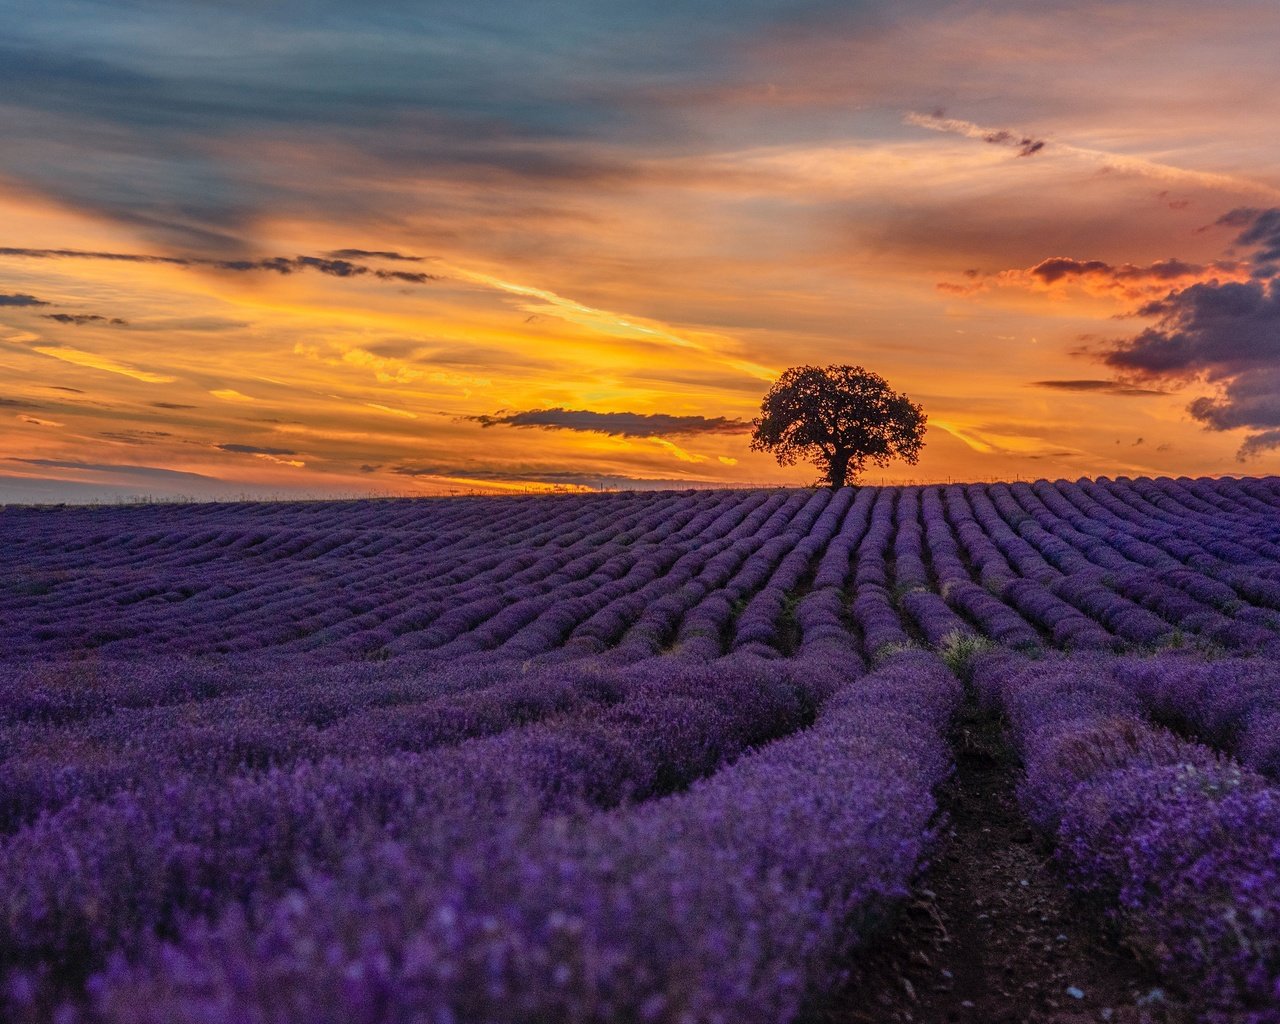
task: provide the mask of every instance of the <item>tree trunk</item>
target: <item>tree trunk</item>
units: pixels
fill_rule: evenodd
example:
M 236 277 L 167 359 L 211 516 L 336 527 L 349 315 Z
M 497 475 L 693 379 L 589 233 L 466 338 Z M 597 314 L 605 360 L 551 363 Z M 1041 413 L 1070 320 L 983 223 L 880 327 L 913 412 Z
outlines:
M 843 451 L 838 451 L 830 458 L 828 476 L 831 489 L 836 490 L 846 485 L 847 476 L 851 453 Z

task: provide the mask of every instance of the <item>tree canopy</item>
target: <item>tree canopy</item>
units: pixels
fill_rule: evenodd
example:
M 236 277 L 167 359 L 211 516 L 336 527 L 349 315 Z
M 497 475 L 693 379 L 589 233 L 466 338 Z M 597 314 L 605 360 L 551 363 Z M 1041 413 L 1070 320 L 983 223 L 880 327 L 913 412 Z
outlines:
M 884 378 L 860 366 L 830 365 L 825 367 L 803 366 L 787 369 L 762 400 L 760 417 L 753 420 L 752 450 L 773 452 L 781 465 L 792 465 L 801 459 L 812 462 L 822 471 L 824 481 L 835 489 L 858 477 L 868 462 L 884 467 L 894 457 L 915 465 L 922 447 L 927 418 L 921 406 L 911 402 L 906 395 L 893 392 Z

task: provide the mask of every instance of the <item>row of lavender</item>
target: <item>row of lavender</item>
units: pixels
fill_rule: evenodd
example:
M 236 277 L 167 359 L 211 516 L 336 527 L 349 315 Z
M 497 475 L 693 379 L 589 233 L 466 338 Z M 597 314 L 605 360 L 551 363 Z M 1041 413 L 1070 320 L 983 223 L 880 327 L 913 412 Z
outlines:
M 323 662 L 292 657 L 284 670 L 264 655 L 226 660 L 156 658 L 153 648 L 144 660 L 10 661 L 0 686 L 0 830 L 9 830 L 75 798 L 104 796 L 160 771 L 215 775 L 229 770 L 285 767 L 326 757 L 424 747 L 482 736 L 596 703 L 575 684 L 523 678 L 520 666 L 529 658 L 551 664 L 602 654 L 613 664 L 628 664 L 670 648 L 691 661 L 716 658 L 727 643 L 736 651 L 768 656 L 789 650 L 844 658 L 852 666 L 916 642 L 944 649 L 957 638 L 982 635 L 1019 650 L 1046 645 L 1112 650 L 1122 642 L 1103 622 L 1136 641 L 1158 644 L 1179 629 L 1236 647 L 1269 650 L 1277 635 L 1263 624 L 1275 611 L 1246 603 L 1224 580 L 1264 590 L 1269 539 L 1258 529 L 1237 529 L 1237 536 L 1264 550 L 1244 572 L 1200 552 L 1195 572 L 1153 543 L 1136 541 L 1116 524 L 1093 528 L 1107 539 L 1090 543 L 1083 529 L 1105 517 L 1083 498 L 1098 488 L 1037 485 L 989 489 L 939 488 L 718 496 L 694 495 L 654 499 L 659 512 L 633 516 L 635 538 L 655 532 L 681 554 L 665 556 L 666 570 L 641 556 L 620 580 L 585 579 L 577 590 L 557 574 L 543 581 L 544 593 L 521 600 L 508 589 L 446 611 L 417 634 L 446 638 L 433 649 L 377 662 L 341 657 L 341 642 L 322 647 Z M 1048 517 L 1051 503 L 1064 510 L 1065 492 L 1098 517 Z M 1078 546 L 1049 544 L 1040 521 L 1055 525 Z M 1274 518 L 1250 509 L 1244 524 L 1269 527 Z M 475 665 L 464 672 L 425 672 L 430 666 Z M 296 574 L 292 560 L 281 563 L 281 587 Z M 1185 542 L 1150 531 L 1153 538 L 1174 549 Z M 599 536 L 573 519 L 588 544 Z M 1195 526 L 1211 535 L 1221 527 L 1211 521 Z M 1136 579 L 1151 610 L 1137 603 Z M 489 635 L 508 635 L 506 643 L 483 641 Z M 474 604 L 487 608 L 475 626 Z M 1122 565 L 1121 548 L 1135 557 Z
M 809 655 L 781 661 L 742 653 L 709 664 L 666 658 L 617 667 L 537 669 L 525 682 L 575 695 L 561 715 L 456 745 L 382 753 L 354 752 L 269 771 L 178 772 L 131 778 L 115 793 L 46 810 L 0 844 L 0 948 L 7 1019 L 141 1020 L 437 1020 L 622 1019 L 642 1005 L 649 1020 L 786 1020 L 810 997 L 838 984 L 842 954 L 879 928 L 924 856 L 934 806 L 932 792 L 949 767 L 944 728 L 959 698 L 959 682 L 930 655 L 903 653 L 861 679 L 845 661 Z
M 938 662 L 917 655 L 901 658 L 826 701 L 814 727 L 745 757 L 682 794 L 615 812 L 530 820 L 509 815 L 491 831 L 440 847 L 416 829 L 363 844 L 330 872 L 309 874 L 303 887 L 278 900 L 183 927 L 171 942 L 150 945 L 132 964 L 117 963 L 91 984 L 96 1019 L 125 1022 L 278 1020 L 337 1021 L 433 1020 L 520 1021 L 530 1020 L 775 1022 L 793 1019 L 806 1000 L 839 984 L 845 953 L 881 925 L 923 856 L 934 807 L 932 791 L 949 768 L 942 731 L 958 699 L 959 684 Z
M 653 1019 L 738 1019 L 748 1003 L 785 1020 L 806 993 L 839 981 L 835 964 L 852 941 L 872 932 L 919 859 L 929 791 L 946 767 L 938 734 L 955 702 L 957 685 L 935 663 L 890 658 L 889 668 L 841 690 L 843 666 L 797 658 L 791 663 L 744 658 L 702 667 L 639 664 L 628 679 L 634 693 L 585 727 L 511 735 L 433 758 L 358 759 L 211 785 L 170 778 L 161 789 L 45 818 L 6 847 L 1 889 L 6 898 L 5 961 L 24 965 L 5 980 L 14 1018 L 42 1019 L 70 974 L 83 975 L 113 950 L 131 952 L 91 979 L 95 1019 L 381 1019 L 431 1012 L 461 1014 L 461 1019 L 519 1019 L 535 1011 L 610 1020 L 643 994 Z M 1279 977 L 1274 794 L 1256 777 L 1143 723 L 1174 706 L 1183 724 L 1231 745 L 1276 715 L 1275 666 L 1242 659 L 1206 663 L 1188 654 L 1165 655 L 1162 660 L 1041 662 L 1029 674 L 1010 670 L 1004 659 L 989 659 L 979 673 L 980 688 L 1010 710 L 1030 770 L 1026 804 L 1034 820 L 1052 832 L 1056 822 L 1076 888 L 1111 906 L 1178 976 L 1191 968 L 1212 1004 L 1262 1022 L 1274 1008 L 1272 987 Z M 706 854 L 704 820 L 676 820 L 695 830 L 677 866 L 683 888 L 663 888 L 643 913 L 619 926 L 618 912 L 657 880 L 676 885 L 673 867 L 652 846 L 654 822 L 669 826 L 671 807 L 706 811 L 706 801 L 660 802 L 663 810 L 622 819 L 590 815 L 550 826 L 542 814 L 656 797 L 730 761 L 745 745 L 803 721 L 821 703 L 819 733 L 834 721 L 863 739 L 868 724 L 899 727 L 873 744 L 906 760 L 824 765 L 792 788 L 762 785 L 768 807 L 784 799 L 788 823 L 805 785 L 823 793 L 821 815 L 852 803 L 863 825 L 854 843 L 839 846 L 855 903 L 820 921 L 812 960 L 795 931 L 815 911 L 793 893 L 773 894 L 793 902 L 759 908 L 760 875 L 747 872 L 743 890 L 753 898 L 728 939 L 697 930 L 709 909 L 723 915 L 725 858 L 761 856 L 750 798 L 728 813 L 747 813 L 754 823 L 693 883 L 687 873 Z M 753 773 L 803 763 L 815 730 L 747 759 L 757 769 L 719 773 L 720 798 Z M 472 916 L 456 935 L 447 921 L 455 961 L 441 958 L 434 902 L 402 903 L 406 893 L 461 900 Z M 763 835 L 830 879 L 810 858 L 827 856 L 830 833 L 795 851 L 796 838 L 773 821 Z M 746 939 L 762 920 L 791 931 L 765 967 Z M 911 800 L 881 789 L 880 768 L 912 780 Z M 927 747 L 911 746 L 912 719 L 931 723 Z M 494 925 L 499 908 L 516 916 L 516 939 Z M 913 825 L 881 835 L 886 809 Z M 602 888 L 588 890 L 587 936 L 579 887 L 585 877 Z M 504 964 L 480 997 L 482 971 Z M 406 949 L 424 957 L 404 976 Z M 653 935 L 672 935 L 669 947 L 654 950 Z M 746 971 L 726 992 L 725 971 Z M 452 872 L 444 883 L 430 873 L 444 863 Z M 156 935 L 178 933 L 176 943 L 156 945 Z
M 1183 652 L 1138 659 L 1091 654 L 1035 661 L 1007 652 L 981 654 L 973 665 L 975 686 L 987 706 L 1008 715 L 1012 738 L 1027 773 L 1018 795 L 1028 818 L 1055 844 L 1055 857 L 1071 890 L 1157 966 L 1202 1009 L 1197 1019 L 1220 1024 L 1276 1024 L 1280 1015 L 1280 755 L 1280 665 L 1260 659 L 1213 661 Z
M 908 645 L 915 634 L 936 646 L 977 631 L 1010 646 L 1033 650 L 1043 634 L 1070 646 L 1108 648 L 1117 639 L 1053 592 L 1092 596 L 1102 618 L 1120 624 L 1146 621 L 1148 641 L 1168 635 L 1171 626 L 1097 582 L 1102 569 L 1065 576 L 1012 531 L 983 495 L 927 489 L 843 491 L 828 503 L 826 494 L 758 495 L 755 507 L 729 502 L 744 534 L 696 545 L 641 587 L 615 594 L 605 586 L 591 598 L 603 607 L 560 648 L 483 645 L 456 616 L 452 627 L 465 630 L 434 652 L 448 659 L 471 653 L 486 660 L 467 680 L 489 678 L 503 653 L 512 657 L 539 653 L 548 661 L 608 650 L 619 662 L 652 655 L 674 634 L 681 655 L 708 658 L 718 654 L 736 603 L 741 605 L 733 647 L 769 655 L 782 636 L 782 608 L 810 570 L 813 576 L 793 610 L 802 652 L 835 652 L 857 662 L 857 639 L 874 654 Z M 229 768 L 283 766 L 340 752 L 427 745 L 495 732 L 509 723 L 563 712 L 578 696 L 512 679 L 488 692 L 458 696 L 458 685 L 420 683 L 421 660 L 401 657 L 383 674 L 360 662 L 281 673 L 259 663 L 177 664 L 151 664 L 144 673 L 117 661 L 79 663 L 70 667 L 39 662 L 32 671 L 11 665 L 0 734 L 0 827 L 11 827 L 77 796 L 107 794 L 154 770 L 222 771 Z M 1189 570 L 1174 570 L 1186 589 L 1146 581 L 1166 612 L 1182 600 L 1181 622 L 1224 638 L 1223 624 L 1262 647 L 1273 640 L 1269 629 L 1229 619 L 1211 603 L 1227 585 Z M 548 618 L 577 616 L 583 600 L 551 590 Z M 1022 618 L 990 593 L 993 582 L 1009 598 L 1040 609 Z M 622 632 L 623 642 L 610 649 L 589 628 L 602 623 L 604 635 Z M 1032 489 L 1014 487 L 1013 495 L 996 491 L 996 501 L 1006 506 Z M 510 619 L 522 617 L 519 601 L 487 621 Z M 271 687 L 242 687 L 246 677 L 271 678 Z M 1230 597 L 1239 616 L 1261 610 Z M 436 623 L 437 632 L 449 637 L 449 612 Z M 701 520 L 724 523 L 713 506 Z M 1078 570 L 1060 550 L 1054 561 Z
M 559 659 L 613 652 L 623 661 L 673 650 L 704 658 L 742 649 L 786 655 L 813 644 L 850 650 L 865 661 L 908 643 L 938 645 L 946 636 L 980 634 L 1012 647 L 1124 650 L 1187 640 L 1242 650 L 1266 649 L 1280 630 L 1280 488 L 1275 481 L 1099 481 L 816 492 L 713 492 L 526 500 L 340 503 L 331 508 L 302 505 L 194 506 L 186 518 L 175 508 L 4 509 L 0 533 L 6 556 L 0 583 L 0 657 L 130 659 L 158 651 L 201 657 L 267 652 L 323 661 L 397 657 Z

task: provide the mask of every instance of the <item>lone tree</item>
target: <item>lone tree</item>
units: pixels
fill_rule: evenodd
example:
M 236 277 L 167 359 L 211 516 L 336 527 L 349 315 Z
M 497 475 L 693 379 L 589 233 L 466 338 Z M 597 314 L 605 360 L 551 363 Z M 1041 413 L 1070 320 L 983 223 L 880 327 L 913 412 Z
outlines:
M 911 464 L 917 463 L 927 419 L 920 405 L 912 403 L 906 395 L 893 392 L 884 378 L 859 366 L 831 365 L 824 367 L 801 366 L 787 369 L 761 402 L 761 416 L 753 420 L 752 450 L 773 452 L 781 465 L 794 465 L 799 458 L 815 462 L 832 490 L 846 485 L 851 476 L 856 479 L 868 461 L 884 467 L 895 456 Z

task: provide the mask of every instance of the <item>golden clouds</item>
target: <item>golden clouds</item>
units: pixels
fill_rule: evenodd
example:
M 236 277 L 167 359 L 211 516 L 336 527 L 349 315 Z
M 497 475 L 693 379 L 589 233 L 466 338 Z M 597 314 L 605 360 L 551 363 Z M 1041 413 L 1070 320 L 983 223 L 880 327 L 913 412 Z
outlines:
M 168 384 L 176 381 L 175 377 L 140 369 L 107 357 L 66 346 L 33 345 L 31 350 L 46 356 L 79 366 L 127 377 L 150 384 Z

